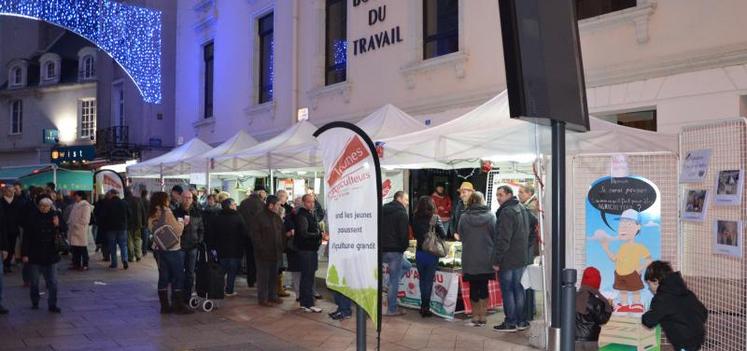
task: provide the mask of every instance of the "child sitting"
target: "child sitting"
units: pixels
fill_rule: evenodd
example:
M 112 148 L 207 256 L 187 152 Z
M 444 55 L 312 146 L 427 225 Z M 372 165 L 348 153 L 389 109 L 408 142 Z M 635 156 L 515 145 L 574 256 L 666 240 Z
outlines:
M 612 306 L 604 296 L 600 294 L 598 290 L 601 284 L 601 274 L 595 267 L 589 267 L 584 270 L 580 287 L 576 296 L 576 344 L 578 350 L 591 349 L 596 349 L 597 343 L 602 325 L 606 324 L 610 318 L 613 310 Z
M 644 278 L 654 296 L 652 300 L 650 310 L 642 316 L 642 324 L 649 328 L 653 328 L 660 323 L 664 332 L 676 351 L 692 351 L 699 350 L 705 339 L 705 324 L 708 313 L 707 309 L 687 287 L 680 273 L 674 271 L 668 262 L 660 261 L 654 261 L 646 269 Z

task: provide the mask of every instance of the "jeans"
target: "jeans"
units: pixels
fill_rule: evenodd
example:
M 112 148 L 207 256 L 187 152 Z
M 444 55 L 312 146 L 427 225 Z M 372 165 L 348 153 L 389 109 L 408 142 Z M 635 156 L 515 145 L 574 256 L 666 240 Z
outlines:
M 318 260 L 317 251 L 299 251 L 298 254 L 300 258 L 301 266 L 300 295 L 299 301 L 301 306 L 309 308 L 315 306 L 315 301 L 313 288 L 314 284 L 316 271 L 318 268 Z
M 40 275 L 44 275 L 45 284 L 47 288 L 48 296 L 48 307 L 57 307 L 57 292 L 58 288 L 57 279 L 57 264 L 43 265 L 31 264 L 30 267 L 31 275 L 30 294 L 32 305 L 37 306 L 39 303 L 40 298 L 39 285 Z
M 142 257 L 142 245 L 141 230 L 136 230 L 130 229 L 128 232 L 128 257 L 131 262 L 135 259 L 140 260 Z
M 184 292 L 185 298 L 189 299 L 191 297 L 194 286 L 195 278 L 195 273 L 197 257 L 198 250 L 195 247 L 194 249 L 182 250 L 184 253 L 184 286 L 183 290 Z
M 524 271 L 525 267 L 507 270 L 502 269 L 498 272 L 500 287 L 502 294 L 504 306 L 504 312 L 506 317 L 505 322 L 507 326 L 519 326 L 527 323 L 524 312 L 525 296 L 525 292 L 520 281 Z
M 158 290 L 167 290 L 170 283 L 172 291 L 181 290 L 184 284 L 184 252 L 180 250 L 172 251 L 167 251 L 163 250 L 158 252 L 159 259 L 157 260 L 159 272 L 158 285 Z
M 235 285 L 236 276 L 239 270 L 241 263 L 241 258 L 224 258 L 220 259 L 220 263 L 224 271 L 227 275 L 225 293 L 229 294 L 233 294 Z
M 422 251 L 416 251 L 416 263 L 419 275 L 419 284 L 421 296 L 421 307 L 426 306 L 430 309 L 430 304 L 432 292 L 437 266 L 438 258 L 432 254 Z
M 345 316 L 352 316 L 352 301 L 347 297 L 337 292 L 334 292 L 334 300 L 337 306 L 337 312 L 338 312 Z
M 256 260 L 257 278 L 257 292 L 258 300 L 261 304 L 263 302 L 274 301 L 278 299 L 277 283 L 278 275 L 277 273 L 278 269 L 278 261 L 268 261 Z
M 404 254 L 400 252 L 383 252 L 383 262 L 388 264 L 389 270 L 389 275 L 387 299 L 388 303 L 387 312 L 391 314 L 396 312 L 398 303 L 397 300 L 400 282 L 405 273 L 411 269 L 411 263 L 404 258 Z
M 89 267 L 89 261 L 88 248 L 85 246 L 71 246 L 72 258 L 72 264 L 74 268 Z
M 143 228 L 141 231 L 142 251 L 143 255 L 145 255 L 150 247 L 150 230 L 147 228 Z
M 111 258 L 110 268 L 117 268 L 117 246 L 119 247 L 123 264 L 126 264 L 128 257 L 128 252 L 127 241 L 128 235 L 126 230 L 119 231 L 109 231 L 105 234 L 108 242 L 109 253 Z

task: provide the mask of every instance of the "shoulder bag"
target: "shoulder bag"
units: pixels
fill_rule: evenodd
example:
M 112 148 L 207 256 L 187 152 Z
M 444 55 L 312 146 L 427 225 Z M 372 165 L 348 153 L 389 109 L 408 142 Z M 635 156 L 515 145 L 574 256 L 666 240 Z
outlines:
M 444 240 L 437 236 L 435 227 L 436 223 L 436 217 L 435 215 L 431 218 L 428 232 L 426 233 L 424 241 L 422 245 L 422 250 L 440 258 L 446 256 L 446 246 Z
M 154 243 L 153 245 L 156 250 L 166 251 L 171 250 L 176 247 L 179 243 L 179 237 L 176 233 L 174 229 L 171 225 L 167 224 L 166 219 L 165 212 L 166 211 L 162 210 L 153 234 L 153 239 Z

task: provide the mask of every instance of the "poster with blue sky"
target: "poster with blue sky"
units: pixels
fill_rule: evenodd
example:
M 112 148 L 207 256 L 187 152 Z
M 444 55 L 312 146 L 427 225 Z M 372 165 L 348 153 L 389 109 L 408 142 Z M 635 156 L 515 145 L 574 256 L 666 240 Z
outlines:
M 652 296 L 642 279 L 645 268 L 651 261 L 659 259 L 661 255 L 661 197 L 657 186 L 647 179 L 637 176 L 614 178 L 607 176 L 598 179 L 592 183 L 586 198 L 586 265 L 598 268 L 602 275 L 602 283 L 599 291 L 610 299 L 614 299 L 616 312 L 627 313 L 642 313 L 649 307 Z

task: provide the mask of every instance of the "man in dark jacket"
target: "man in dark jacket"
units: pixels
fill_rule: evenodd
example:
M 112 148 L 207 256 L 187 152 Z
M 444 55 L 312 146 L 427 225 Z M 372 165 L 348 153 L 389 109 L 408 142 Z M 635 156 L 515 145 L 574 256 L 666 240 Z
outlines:
M 297 210 L 295 218 L 295 227 L 294 244 L 297 250 L 301 265 L 300 295 L 299 300 L 301 308 L 304 312 L 322 313 L 322 309 L 315 306 L 313 287 L 315 278 L 315 273 L 318 267 L 318 259 L 317 252 L 321 244 L 322 236 L 316 216 L 314 215 L 315 201 L 313 196 L 307 194 L 303 196 L 303 207 Z
M 271 195 L 267 197 L 265 208 L 256 215 L 253 227 L 250 231 L 254 245 L 254 254 L 256 262 L 257 272 L 257 292 L 259 305 L 267 307 L 283 303 L 278 295 L 277 284 L 278 263 L 282 259 L 283 247 L 284 224 L 279 214 L 281 205 L 277 196 Z
M 385 316 L 392 316 L 403 315 L 405 311 L 398 311 L 397 304 L 397 297 L 400 281 L 404 274 L 410 270 L 411 264 L 408 260 L 404 259 L 404 253 L 407 249 L 409 245 L 408 235 L 409 233 L 409 217 L 407 211 L 409 203 L 408 195 L 404 191 L 399 191 L 394 194 L 393 201 L 383 206 L 381 241 L 380 244 L 383 254 L 382 261 L 388 265 L 389 273 L 389 278 L 387 298 L 388 304 Z
M 98 201 L 94 203 L 93 217 L 95 226 L 95 241 L 97 248 L 101 250 L 104 262 L 110 261 L 109 245 L 106 237 L 108 230 L 107 225 L 108 225 L 106 217 L 107 209 L 111 199 L 111 195 L 107 193 L 107 194 L 103 196 L 99 195 Z
M 128 269 L 128 252 L 127 241 L 128 235 L 127 231 L 130 214 L 130 208 L 124 200 L 120 198 L 117 190 L 113 189 L 109 191 L 111 197 L 107 202 L 105 208 L 105 219 L 107 231 L 106 236 L 111 257 L 110 268 L 117 268 L 117 246 L 119 246 L 124 269 Z
M 649 328 L 653 328 L 660 323 L 665 334 L 676 350 L 694 351 L 700 349 L 705 339 L 705 325 L 708 315 L 708 311 L 698 299 L 693 292 L 688 289 L 680 273 L 674 272 L 669 263 L 661 261 L 654 261 L 646 269 L 644 278 L 654 296 L 652 300 L 649 311 L 642 315 L 642 324 Z
M 500 325 L 494 327 L 495 330 L 503 332 L 513 332 L 527 329 L 529 325 L 524 312 L 525 292 L 520 281 L 526 267 L 528 250 L 529 224 L 528 212 L 513 194 L 513 190 L 507 186 L 501 186 L 496 190 L 496 195 L 500 208 L 496 211 L 497 225 L 497 235 L 494 269 L 498 272 L 500 286 L 504 302 L 505 321 Z
M 183 290 L 186 304 L 191 297 L 194 285 L 194 280 L 197 258 L 198 246 L 204 241 L 204 225 L 202 213 L 191 192 L 184 192 L 182 196 L 182 201 L 179 208 L 174 212 L 175 217 L 183 219 L 185 226 L 180 241 L 181 249 L 184 253 L 184 266 L 185 276 Z
M 1 206 L 0 207 L 4 214 L 4 221 L 0 227 L 0 231 L 4 231 L 6 238 L 8 251 L 3 263 L 3 273 L 10 273 L 17 240 L 20 236 L 21 220 L 24 206 L 21 196 L 15 196 L 13 187 L 7 186 L 3 188 L 2 200 L 0 199 Z
M 452 212 L 452 217 L 449 223 L 449 235 L 459 241 L 459 235 L 457 229 L 461 216 L 467 209 L 467 202 L 468 200 L 474 192 L 474 185 L 470 182 L 463 182 L 458 190 L 459 194 L 459 200 L 455 202 L 454 206 L 454 210 Z
M 241 216 L 248 227 L 250 232 L 257 215 L 263 210 L 267 193 L 262 185 L 258 185 L 250 196 L 243 200 L 239 206 L 238 210 Z M 256 280 L 256 264 L 254 256 L 254 251 L 253 244 L 250 233 L 246 233 L 245 241 L 242 246 L 244 248 L 246 264 L 247 283 L 249 287 L 254 287 Z
M 241 244 L 245 241 L 248 231 L 246 224 L 238 212 L 235 200 L 230 198 L 222 201 L 222 212 L 210 220 L 207 242 L 214 243 L 214 248 L 217 252 L 220 263 L 227 275 L 225 292 L 227 297 L 238 295 L 234 290 L 235 284 L 235 279 L 241 264 L 241 259 L 244 253 Z
M 130 188 L 125 188 L 125 200 L 127 203 L 129 208 L 128 225 L 128 261 L 131 262 L 135 261 L 139 262 L 142 257 L 142 235 L 141 233 L 144 221 L 143 216 L 143 205 L 141 200 L 134 196 Z

